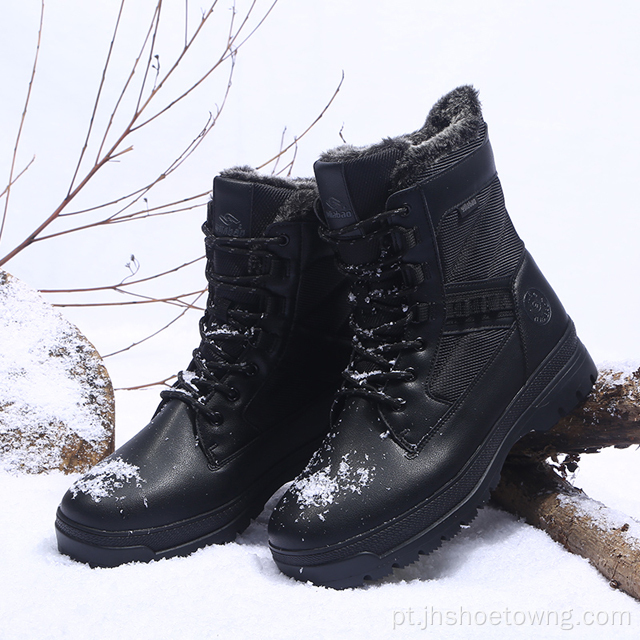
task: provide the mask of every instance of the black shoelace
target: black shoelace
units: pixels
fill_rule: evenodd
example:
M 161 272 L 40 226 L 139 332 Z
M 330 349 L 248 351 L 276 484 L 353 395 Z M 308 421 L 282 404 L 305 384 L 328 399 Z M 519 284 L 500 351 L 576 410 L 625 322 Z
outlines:
M 338 258 L 338 266 L 352 281 L 350 300 L 352 307 L 350 322 L 353 333 L 353 353 L 350 364 L 343 373 L 346 382 L 338 393 L 339 397 L 359 396 L 385 404 L 393 410 L 401 410 L 405 403 L 404 399 L 390 395 L 384 390 L 389 381 L 410 381 L 416 378 L 413 369 L 401 369 L 396 366 L 399 353 L 407 349 L 421 350 L 425 346 L 420 339 L 406 340 L 406 329 L 409 324 L 428 320 L 429 304 L 408 302 L 425 276 L 422 265 L 403 262 L 402 255 L 416 244 L 415 229 L 394 225 L 391 221 L 392 216 L 406 213 L 406 209 L 397 209 L 384 212 L 364 221 L 335 230 L 321 229 L 321 235 L 336 246 Z
M 193 352 L 191 363 L 186 371 L 180 371 L 172 388 L 161 392 L 161 397 L 166 400 L 175 398 L 181 400 L 216 424 L 223 422 L 223 415 L 209 406 L 215 394 L 219 393 L 232 402 L 239 398 L 239 393 L 232 383 L 233 374 L 251 376 L 257 374 L 257 367 L 254 363 L 243 360 L 248 346 L 256 346 L 262 329 L 261 322 L 265 316 L 265 305 L 260 303 L 269 295 L 261 283 L 270 275 L 259 267 L 265 259 L 273 261 L 274 255 L 269 249 L 270 245 L 287 243 L 287 236 L 247 238 L 227 237 L 216 237 L 206 223 L 201 227 L 206 236 L 207 260 L 206 274 L 209 285 L 209 294 L 206 310 L 199 324 L 201 343 Z M 213 270 L 215 254 L 219 256 L 226 254 L 236 261 L 245 262 L 245 273 L 241 275 L 221 275 Z M 224 296 L 224 288 L 234 291 L 235 302 Z M 238 302 L 238 293 L 244 302 Z

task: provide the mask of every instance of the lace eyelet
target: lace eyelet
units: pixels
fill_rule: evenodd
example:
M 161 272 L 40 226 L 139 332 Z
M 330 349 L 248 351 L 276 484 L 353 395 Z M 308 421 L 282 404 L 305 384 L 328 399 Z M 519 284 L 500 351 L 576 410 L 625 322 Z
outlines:
M 224 417 L 220 412 L 216 411 L 211 416 L 211 421 L 214 425 L 218 426 L 224 423 Z
M 416 380 L 417 376 L 415 369 L 412 367 L 408 367 L 405 371 L 408 375 L 408 376 L 406 380 L 408 382 L 412 382 Z
M 285 246 L 289 244 L 290 240 L 289 236 L 286 234 L 282 234 L 279 238 L 279 245 L 281 246 Z
M 406 203 L 405 202 L 401 208 L 404 210 L 399 214 L 403 217 L 407 217 L 410 215 L 411 209 L 410 205 Z
M 259 370 L 259 368 L 257 364 L 252 362 L 253 363 L 249 363 L 245 369 L 245 372 L 247 376 L 252 377 L 258 374 Z
M 236 401 L 240 398 L 240 394 L 238 390 L 233 387 L 229 387 L 229 390 L 227 394 L 227 399 L 232 402 Z
M 394 411 L 402 411 L 407 402 L 406 401 L 406 400 L 400 397 L 398 397 L 393 400 L 398 403 L 398 407 L 394 407 Z
M 424 351 L 427 347 L 427 344 L 425 340 L 421 338 L 419 338 L 415 341 L 419 344 L 415 346 L 415 351 L 420 352 Z

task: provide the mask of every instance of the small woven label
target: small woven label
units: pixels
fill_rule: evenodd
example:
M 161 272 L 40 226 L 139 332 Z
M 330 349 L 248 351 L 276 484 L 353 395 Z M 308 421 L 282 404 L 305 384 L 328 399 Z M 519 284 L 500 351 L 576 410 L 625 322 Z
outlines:
M 479 204 L 475 197 L 458 206 L 458 211 L 461 217 L 465 217 L 467 216 L 478 208 Z

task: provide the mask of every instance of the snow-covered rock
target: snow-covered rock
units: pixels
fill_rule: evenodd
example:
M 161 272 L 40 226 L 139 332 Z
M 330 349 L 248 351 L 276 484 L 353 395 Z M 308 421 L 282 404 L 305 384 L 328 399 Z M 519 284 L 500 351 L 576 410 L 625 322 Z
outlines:
M 96 350 L 81 333 L 35 291 L 11 275 L 0 270 L 0 468 L 12 472 L 38 473 L 55 469 L 67 472 L 85 471 L 112 452 L 114 439 L 114 396 L 109 376 Z

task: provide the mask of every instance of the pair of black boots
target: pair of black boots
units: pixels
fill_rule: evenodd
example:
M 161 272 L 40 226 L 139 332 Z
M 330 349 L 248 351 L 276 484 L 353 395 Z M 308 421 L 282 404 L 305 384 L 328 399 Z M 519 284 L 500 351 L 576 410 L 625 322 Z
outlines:
M 172 389 L 162 392 L 162 401 L 150 425 L 72 486 L 58 509 L 56 525 L 59 551 L 93 566 L 110 566 L 186 554 L 207 544 L 229 542 L 257 516 L 270 496 L 283 484 L 295 478 L 270 517 L 269 534 L 273 558 L 285 575 L 337 588 L 361 585 L 430 552 L 472 518 L 497 481 L 507 453 L 516 440 L 532 429 L 546 430 L 588 394 L 597 371 L 560 302 L 519 239 L 508 217 L 476 91 L 465 85 L 438 100 L 421 130 L 364 148 L 344 146 L 324 154 L 314 167 L 317 182 L 265 177 L 242 167 L 217 176 L 205 226 L 209 299 L 200 327 L 202 341 Z

